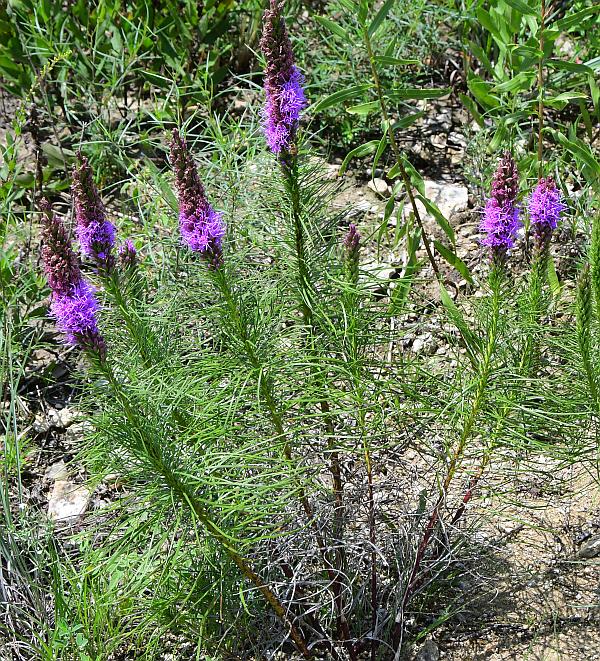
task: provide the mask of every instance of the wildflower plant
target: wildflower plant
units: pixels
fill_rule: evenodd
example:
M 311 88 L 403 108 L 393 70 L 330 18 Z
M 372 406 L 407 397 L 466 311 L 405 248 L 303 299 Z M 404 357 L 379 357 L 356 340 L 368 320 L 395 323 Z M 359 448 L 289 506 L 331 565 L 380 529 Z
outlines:
M 43 264 L 51 291 L 50 309 L 62 334 L 89 357 L 95 429 L 83 454 L 93 474 L 119 474 L 125 491 L 96 555 L 98 570 L 89 570 L 94 581 L 105 571 L 120 577 L 122 557 L 143 569 L 135 614 L 128 610 L 127 626 L 155 641 L 172 626 L 202 654 L 228 654 L 235 658 L 256 658 L 277 649 L 315 659 L 327 654 L 336 659 L 398 659 L 431 623 L 420 616 L 440 587 L 455 595 L 454 553 L 463 551 L 469 505 L 485 485 L 490 466 L 523 445 L 540 425 L 526 413 L 534 374 L 547 339 L 540 305 L 553 232 L 565 205 L 551 179 L 541 179 L 524 206 L 519 199 L 527 187 L 510 152 L 502 154 L 483 209 L 481 244 L 485 247 L 483 297 L 472 306 L 450 294 L 432 251 L 441 245 L 428 243 L 415 201 L 427 204 L 415 172 L 400 152 L 377 70 L 382 60 L 373 52 L 372 36 L 386 16 L 377 13 L 370 23 L 368 7 L 360 2 L 358 21 L 373 73 L 384 130 L 382 151 L 388 144 L 418 225 L 403 234 L 411 258 L 394 294 L 374 295 L 373 278 L 362 269 L 369 231 L 331 204 L 340 184 L 329 181 L 311 155 L 300 125 L 308 103 L 303 76 L 296 66 L 281 3 L 271 0 L 263 18 L 264 106 L 261 115 L 268 173 L 244 180 L 245 206 L 223 194 L 182 128 L 171 131 L 168 173 L 157 188 L 169 187 L 170 238 L 162 239 L 178 256 L 167 275 L 149 267 L 130 239 L 119 239 L 100 198 L 89 162 L 81 155 L 72 185 L 82 266 L 64 225 L 43 204 Z M 443 370 L 434 362 L 420 363 L 399 347 L 421 240 L 451 333 L 455 364 Z M 582 273 L 577 306 L 577 340 L 591 394 L 597 397 L 597 370 L 590 321 L 593 311 L 590 278 L 598 280 L 598 228 L 592 267 Z M 519 250 L 523 205 L 535 246 L 531 273 L 518 281 L 510 267 Z M 475 283 L 464 263 L 449 259 Z

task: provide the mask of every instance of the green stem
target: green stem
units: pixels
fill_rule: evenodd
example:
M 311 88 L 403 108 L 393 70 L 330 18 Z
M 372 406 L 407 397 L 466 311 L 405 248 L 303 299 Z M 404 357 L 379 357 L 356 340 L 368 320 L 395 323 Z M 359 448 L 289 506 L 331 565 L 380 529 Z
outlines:
M 282 414 L 278 407 L 274 391 L 274 382 L 270 374 L 264 371 L 262 362 L 249 337 L 245 320 L 224 271 L 218 269 L 213 272 L 213 278 L 227 305 L 230 314 L 243 345 L 244 352 L 251 365 L 260 375 L 259 396 L 269 412 L 270 418 L 278 436 L 284 440 L 284 456 L 289 462 L 293 461 L 292 450 L 292 444 L 284 427 Z M 302 486 L 299 492 L 302 507 L 314 533 L 318 548 L 325 563 L 327 573 L 331 582 L 334 598 L 337 604 L 341 597 L 341 586 L 337 577 L 337 573 L 329 558 L 325 542 L 316 522 L 313 509 Z M 339 621 L 339 627 L 349 639 L 350 633 L 343 621 Z
M 441 275 L 433 254 L 431 247 L 416 201 L 408 174 L 406 170 L 389 115 L 386 102 L 378 72 L 372 45 L 367 26 L 363 26 L 363 36 L 369 59 L 374 84 L 381 110 L 383 120 L 399 171 L 417 223 L 420 229 L 428 259 L 438 280 L 441 281 Z
M 541 20 L 540 29 L 539 48 L 541 53 L 538 65 L 537 80 L 538 78 L 538 147 L 537 151 L 538 165 L 538 180 L 542 178 L 543 174 L 543 136 L 544 114 L 544 80 L 543 76 L 544 50 L 544 34 L 546 14 L 546 0 L 541 0 L 541 12 L 540 16 Z
M 492 365 L 492 361 L 496 346 L 499 320 L 502 279 L 502 268 L 494 268 L 490 276 L 490 283 L 492 291 L 492 308 L 490 316 L 490 323 L 487 329 L 487 340 L 479 370 L 479 376 L 475 393 L 469 414 L 465 422 L 456 447 L 450 459 L 445 478 L 441 487 L 439 496 L 430 515 L 418 548 L 414 564 L 409 577 L 403 598 L 401 608 L 396 619 L 393 636 L 393 644 L 397 649 L 400 645 L 402 634 L 402 614 L 407 603 L 419 582 L 418 574 L 422 560 L 431 540 L 436 526 L 440 518 L 441 508 L 445 501 L 448 490 L 462 461 L 466 445 L 486 399 L 486 393 Z

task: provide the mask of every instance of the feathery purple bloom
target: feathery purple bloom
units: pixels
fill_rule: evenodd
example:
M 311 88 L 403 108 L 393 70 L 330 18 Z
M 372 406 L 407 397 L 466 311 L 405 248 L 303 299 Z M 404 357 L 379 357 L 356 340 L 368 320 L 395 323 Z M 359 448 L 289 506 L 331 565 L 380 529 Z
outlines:
M 179 225 L 183 242 L 193 251 L 198 252 L 208 260 L 214 269 L 222 264 L 222 240 L 225 234 L 225 225 L 222 219 L 222 215 L 214 210 L 208 201 L 195 164 L 185 142 L 181 137 L 178 131 L 174 129 L 171 144 L 171 162 L 175 175 L 179 206 Z
M 540 180 L 529 199 L 528 207 L 531 225 L 534 232 L 538 232 L 542 230 L 553 232 L 556 228 L 562 212 L 567 206 L 561 202 L 561 194 L 555 183 L 553 177 Z
M 56 320 L 58 329 L 64 334 L 69 344 L 97 353 L 101 360 L 105 358 L 106 348 L 104 340 L 98 328 L 97 321 L 98 304 L 94 296 L 95 289 L 88 283 L 83 278 L 70 294 L 54 296 L 51 303 L 51 311 Z
M 92 170 L 86 157 L 79 153 L 79 165 L 74 168 L 72 190 L 74 197 L 76 211 L 77 235 L 82 253 L 86 256 L 91 257 L 104 271 L 110 271 L 114 265 L 112 250 L 115 240 L 115 227 L 106 217 L 105 211 L 93 178 Z
M 264 111 L 264 129 L 268 146 L 276 154 L 290 150 L 295 140 L 301 112 L 307 104 L 303 88 L 304 78 L 294 63 L 294 56 L 282 13 L 282 3 L 277 0 L 270 0 L 270 8 L 265 11 L 263 18 L 263 30 L 260 46 L 266 60 L 264 87 L 266 95 L 266 103 Z
M 491 196 L 486 203 L 480 229 L 486 235 L 480 243 L 490 248 L 492 260 L 501 263 L 505 258 L 507 253 L 514 245 L 518 231 L 522 225 L 519 218 L 520 212 L 515 203 L 518 192 L 518 173 L 516 164 L 510 153 L 506 152 L 500 161 L 492 182 L 491 191 Z
M 530 222 L 530 227 L 534 242 L 534 254 L 537 259 L 545 259 L 548 255 L 552 233 L 556 228 L 562 211 L 566 208 L 561 199 L 561 195 L 552 177 L 540 180 L 528 200 L 528 207 Z

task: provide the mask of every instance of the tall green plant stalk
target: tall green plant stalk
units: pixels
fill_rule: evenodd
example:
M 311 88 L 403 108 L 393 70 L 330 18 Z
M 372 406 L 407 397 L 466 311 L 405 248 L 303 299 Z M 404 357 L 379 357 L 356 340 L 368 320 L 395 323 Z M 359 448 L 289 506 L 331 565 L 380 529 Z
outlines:
M 593 220 L 591 238 L 590 253 L 589 257 L 591 276 L 591 285 L 593 290 L 594 300 L 595 319 L 597 328 L 600 328 L 600 212 L 595 214 Z
M 487 328 L 487 341 L 482 354 L 478 372 L 477 384 L 468 415 L 464 423 L 460 436 L 450 459 L 444 480 L 440 489 L 440 493 L 426 525 L 425 529 L 418 546 L 414 564 L 409 576 L 399 612 L 396 618 L 393 635 L 393 644 L 397 651 L 395 658 L 399 658 L 402 635 L 402 622 L 404 609 L 419 583 L 419 570 L 426 551 L 432 539 L 433 534 L 440 519 L 441 509 L 445 502 L 448 490 L 462 462 L 466 446 L 482 408 L 486 400 L 487 389 L 492 368 L 492 361 L 497 344 L 500 313 L 500 308 L 504 276 L 502 267 L 494 266 L 490 274 L 491 304 L 490 316 Z
M 299 167 L 297 145 L 292 145 L 291 149 L 280 160 L 285 187 L 291 203 L 291 218 L 294 237 L 294 248 L 298 274 L 298 285 L 300 297 L 300 306 L 304 325 L 308 333 L 309 351 L 314 358 L 317 354 L 315 343 L 319 331 L 314 314 L 314 308 L 316 300 L 316 291 L 310 275 L 307 258 L 305 229 L 302 217 Z M 334 526 L 334 538 L 336 542 L 335 560 L 335 571 L 336 577 L 333 585 L 334 597 L 336 607 L 338 636 L 342 639 L 351 659 L 357 658 L 354 648 L 351 642 L 349 626 L 345 616 L 341 580 L 341 574 L 345 561 L 345 554 L 341 542 L 343 533 L 344 517 L 343 483 L 335 433 L 335 425 L 329 402 L 326 398 L 321 398 L 319 404 L 326 430 L 328 452 L 330 459 L 330 471 L 332 475 L 335 505 Z
M 137 437 L 139 458 L 150 461 L 157 474 L 161 475 L 175 497 L 189 512 L 193 520 L 199 521 L 206 531 L 223 549 L 238 568 L 241 574 L 259 590 L 277 617 L 281 620 L 298 649 L 307 660 L 313 658 L 303 634 L 289 618 L 286 609 L 269 585 L 262 580 L 252 567 L 249 560 L 234 548 L 231 539 L 224 534 L 213 520 L 203 504 L 179 477 L 163 460 L 161 450 L 156 444 L 152 436 L 144 432 L 144 421 L 136 413 L 121 383 L 117 378 L 108 362 L 100 362 L 94 358 L 93 354 L 88 354 L 93 365 L 108 381 L 112 394 L 118 402 L 130 425 L 130 431 Z
M 539 364 L 540 354 L 539 329 L 540 323 L 544 310 L 546 276 L 548 267 L 549 255 L 549 243 L 534 256 L 528 283 L 525 337 L 519 368 L 519 373 L 524 376 L 528 375 L 534 372 Z
M 399 171 L 416 220 L 420 230 L 427 256 L 437 279 L 441 282 L 441 274 L 433 253 L 416 201 L 409 176 L 404 165 L 401 153 L 396 138 L 392 123 L 388 112 L 387 105 L 379 76 L 368 28 L 365 23 L 362 27 L 362 33 L 369 60 L 373 80 L 380 107 L 383 122 L 396 162 Z
M 265 366 L 250 337 L 245 316 L 232 289 L 227 275 L 223 269 L 211 270 L 212 279 L 223 298 L 237 335 L 241 341 L 243 351 L 252 368 L 257 372 L 259 383 L 259 396 L 263 404 L 268 410 L 270 419 L 277 434 L 284 442 L 284 457 L 291 463 L 293 459 L 292 444 L 284 425 L 284 416 L 278 405 L 275 393 L 275 384 L 272 376 Z M 336 570 L 330 559 L 325 542 L 316 522 L 313 509 L 302 485 L 299 489 L 299 496 L 302 508 L 313 531 L 319 551 L 324 561 L 328 577 L 331 582 L 334 598 L 338 604 L 341 597 L 341 587 Z M 349 626 L 340 620 L 339 627 L 346 640 L 350 638 Z
M 578 284 L 576 304 L 576 332 L 579 351 L 588 384 L 589 391 L 594 405 L 594 410 L 597 415 L 600 411 L 600 403 L 598 385 L 598 379 L 594 364 L 592 330 L 593 308 L 590 272 L 590 268 L 587 263 L 581 271 Z
M 546 15 L 546 0 L 541 0 L 540 21 L 539 46 L 540 54 L 538 65 L 537 77 L 538 87 L 538 143 L 537 148 L 538 170 L 538 181 L 543 177 L 543 137 L 544 115 L 544 79 L 543 75 L 544 55 L 544 35 Z
M 101 274 L 105 289 L 119 313 L 120 317 L 124 322 L 130 338 L 135 345 L 146 368 L 152 367 L 155 363 L 157 357 L 156 352 L 156 339 L 148 325 L 139 316 L 134 308 L 134 301 L 125 293 L 125 283 L 122 274 L 117 267 L 107 274 Z

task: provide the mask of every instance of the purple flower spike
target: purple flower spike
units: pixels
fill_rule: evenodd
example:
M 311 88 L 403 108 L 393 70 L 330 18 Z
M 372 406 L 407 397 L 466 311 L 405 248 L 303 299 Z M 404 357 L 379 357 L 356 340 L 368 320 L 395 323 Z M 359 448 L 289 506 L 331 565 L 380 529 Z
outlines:
M 344 239 L 345 254 L 346 260 L 346 266 L 348 274 L 352 282 L 358 282 L 358 275 L 360 248 L 360 241 L 361 237 L 355 224 L 351 223 Z
M 98 354 L 100 360 L 104 360 L 106 353 L 106 346 L 103 338 L 98 329 L 97 320 L 98 305 L 95 299 L 93 286 L 82 280 L 70 294 L 53 297 L 51 304 L 51 311 L 56 320 L 58 329 L 65 334 L 67 343 Z
M 344 245 L 346 249 L 347 256 L 350 257 L 358 253 L 360 242 L 360 234 L 355 224 L 351 223 L 349 227 L 348 231 L 344 239 Z
M 275 154 L 290 151 L 294 143 L 301 113 L 307 104 L 303 88 L 304 78 L 294 63 L 293 51 L 282 14 L 282 3 L 277 0 L 270 0 L 270 8 L 265 11 L 263 18 L 263 30 L 260 46 L 266 60 L 266 65 L 264 85 L 266 96 L 266 103 L 264 111 L 264 129 L 268 146 Z
M 67 342 L 96 354 L 101 361 L 106 357 L 106 346 L 98 329 L 96 317 L 98 305 L 94 297 L 94 290 L 82 277 L 77 256 L 72 249 L 71 242 L 61 221 L 53 215 L 50 205 L 47 200 L 42 200 L 41 205 L 43 213 L 43 237 L 42 258 L 45 272 L 52 292 L 50 311 L 56 320 L 58 329 L 65 334 Z
M 78 258 L 72 248 L 71 243 L 63 223 L 53 213 L 48 201 L 44 198 L 41 202 L 42 213 L 42 234 L 43 246 L 41 252 L 44 272 L 54 295 L 67 295 L 81 282 L 81 275 Z
M 106 217 L 104 207 L 93 179 L 92 170 L 86 157 L 78 153 L 79 165 L 73 169 L 73 183 L 72 190 L 74 197 L 76 211 L 77 233 L 82 253 L 86 256 L 91 257 L 103 271 L 110 272 L 114 265 L 114 258 L 112 251 L 115 240 L 115 227 Z
M 138 261 L 137 252 L 133 243 L 130 239 L 127 239 L 125 243 L 119 247 L 118 254 L 120 266 L 125 270 L 136 268 Z
M 566 207 L 561 200 L 561 194 L 552 177 L 540 180 L 530 197 L 528 203 L 528 208 L 532 233 L 534 237 L 536 253 L 543 253 L 548 249 L 551 237 L 558 224 L 562 212 Z
M 185 142 L 181 137 L 179 133 L 175 128 L 171 143 L 171 162 L 175 175 L 179 206 L 179 225 L 183 242 L 193 251 L 198 252 L 209 261 L 210 266 L 217 269 L 222 263 L 222 240 L 225 234 L 225 226 L 220 213 L 215 211 L 208 201 L 195 164 Z
M 492 261 L 497 264 L 501 264 L 505 261 L 508 251 L 514 246 L 518 230 L 522 225 L 519 218 L 520 212 L 515 203 L 518 192 L 518 173 L 516 164 L 508 151 L 501 159 L 493 179 L 491 197 L 486 203 L 480 229 L 486 235 L 480 242 L 490 248 Z

